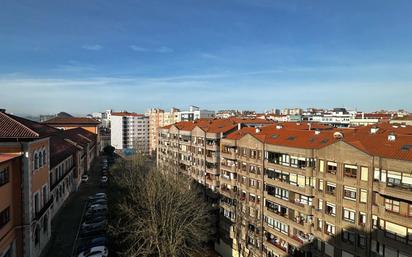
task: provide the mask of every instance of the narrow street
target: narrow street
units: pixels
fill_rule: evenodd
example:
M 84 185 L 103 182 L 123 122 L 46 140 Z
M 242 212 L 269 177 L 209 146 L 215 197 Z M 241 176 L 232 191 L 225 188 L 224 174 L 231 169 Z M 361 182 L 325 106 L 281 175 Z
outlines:
M 87 174 L 89 178 L 88 182 L 83 182 L 78 191 L 73 193 L 67 200 L 64 206 L 60 210 L 54 218 L 52 222 L 52 237 L 48 247 L 43 254 L 42 257 L 71 257 L 72 255 L 74 242 L 75 242 L 80 222 L 82 217 L 82 213 L 86 203 L 88 196 L 100 192 L 104 192 L 105 189 L 99 187 L 100 173 L 100 156 L 94 161 L 90 170 Z

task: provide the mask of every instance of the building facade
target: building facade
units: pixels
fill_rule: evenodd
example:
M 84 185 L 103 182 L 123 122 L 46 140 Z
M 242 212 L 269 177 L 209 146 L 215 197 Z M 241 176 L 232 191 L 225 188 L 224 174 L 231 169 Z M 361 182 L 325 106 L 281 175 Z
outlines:
M 158 140 L 158 128 L 163 127 L 180 121 L 180 110 L 175 108 L 171 108 L 170 112 L 165 112 L 164 110 L 156 108 L 154 108 L 149 110 L 146 114 L 149 118 L 149 150 L 150 154 L 155 154 L 156 148 L 157 150 Z
M 21 216 L 22 218 L 21 187 L 21 176 L 20 172 L 21 168 L 21 153 L 11 153 L 9 154 L 0 154 L 0 256 L 14 256 L 19 257 L 23 256 L 22 247 L 22 231 L 21 227 L 22 223 Z
M 140 152 L 145 154 L 149 154 L 149 117 L 142 114 L 133 113 L 125 112 L 112 112 L 111 117 L 111 142 L 112 146 L 118 150 L 129 149 L 133 149 Z
M 264 256 L 268 257 L 295 256 L 301 257 L 308 256 L 350 257 L 371 256 L 393 256 L 400 257 L 411 256 L 412 248 L 412 190 L 412 128 L 408 126 L 394 126 L 386 123 L 354 129 L 335 129 L 309 126 L 285 124 L 270 125 L 260 128 L 245 127 L 230 133 L 220 139 L 219 155 L 218 159 L 219 175 L 215 184 L 218 189 L 221 214 L 219 221 L 219 239 L 216 243 L 216 250 L 223 256 Z M 159 163 L 168 159 L 183 167 L 179 150 L 174 151 L 169 148 L 164 148 L 158 158 Z M 185 143 L 180 143 L 182 136 L 173 137 L 172 132 L 177 130 L 169 128 L 169 133 L 161 135 L 159 149 L 165 145 L 176 144 L 181 148 Z M 192 161 L 190 166 L 192 170 L 196 170 L 197 163 Z M 162 139 L 170 137 L 171 141 Z
M 0 236 L 0 252 L 5 251 L 6 256 L 13 256 L 36 257 L 41 255 L 51 237 L 51 220 L 66 198 L 68 194 L 77 188 L 82 172 L 90 167 L 90 163 L 96 155 L 97 135 L 81 128 L 63 130 L 8 114 L 3 111 L 0 115 L 0 161 L 2 156 L 17 156 L 6 163 L 0 162 L 0 212 Z M 84 160 L 84 165 L 78 162 L 74 160 Z M 57 191 L 64 191 L 64 196 Z M 82 157 L 76 159 L 76 155 Z

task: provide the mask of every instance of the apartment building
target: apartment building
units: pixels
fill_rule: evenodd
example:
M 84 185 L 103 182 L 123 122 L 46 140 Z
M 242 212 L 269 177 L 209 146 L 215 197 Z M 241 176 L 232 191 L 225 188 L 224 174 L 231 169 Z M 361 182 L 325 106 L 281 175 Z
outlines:
M 165 112 L 164 110 L 156 108 L 154 108 L 149 110 L 146 114 L 149 118 L 149 150 L 150 154 L 155 154 L 156 148 L 157 150 L 158 140 L 158 128 L 163 127 L 180 121 L 180 110 L 175 108 L 171 108 L 170 112 Z
M 112 112 L 111 117 L 111 142 L 112 146 L 119 150 L 128 149 L 134 149 L 142 153 L 147 154 L 149 153 L 149 117 L 142 114 L 132 113 L 124 111 L 125 112 Z
M 23 256 L 22 247 L 22 238 L 21 219 L 22 215 L 21 196 L 21 189 L 20 187 L 22 178 L 20 173 L 21 167 L 21 153 L 9 153 L 7 154 L 0 154 L 0 256 L 14 256 L 19 257 Z
M 102 147 L 100 143 L 100 126 L 101 122 L 93 118 L 83 117 L 56 117 L 51 119 L 44 122 L 43 123 L 50 126 L 63 130 L 70 130 L 78 128 L 81 128 L 94 134 L 97 135 L 97 141 L 96 154 L 97 156 L 102 149 Z
M 221 217 L 219 223 L 219 239 L 216 244 L 216 249 L 223 256 L 263 256 L 267 257 L 298 256 L 358 257 L 363 256 L 393 256 L 400 257 L 411 256 L 412 248 L 412 127 L 385 123 L 376 125 L 350 129 L 338 129 L 328 126 L 303 123 L 284 123 L 257 128 L 245 127 L 227 134 L 220 139 L 220 144 L 218 187 L 220 198 Z M 159 157 L 159 162 L 168 158 L 163 155 L 169 155 L 171 162 L 181 165 L 179 151 L 172 155 L 169 147 Z M 161 145 L 167 134 L 166 132 L 160 139 Z M 196 169 L 197 164 L 192 162 L 191 169 Z
M 207 110 L 203 110 L 196 106 L 191 106 L 190 105 L 189 110 L 180 112 L 180 121 L 193 121 L 199 119 L 213 118 L 215 116 L 215 112 L 213 111 Z
M 51 236 L 51 219 L 67 197 L 67 193 L 75 190 L 80 182 L 80 177 L 85 170 L 89 168 L 92 160 L 96 155 L 97 135 L 81 128 L 63 130 L 15 116 L 1 111 L 0 116 L 0 156 L 19 156 L 13 159 L 13 165 L 6 166 L 5 172 L 1 170 L 0 180 L 14 182 L 5 184 L 4 191 L 0 194 L 1 200 L 0 204 L 1 210 L 0 224 L 4 223 L 0 230 L 0 234 L 11 228 L 13 223 L 18 223 L 12 231 L 5 232 L 4 237 L 0 237 L 0 250 L 6 249 L 7 255 L 9 250 L 17 256 L 34 257 L 40 256 Z M 13 243 L 12 248 L 7 248 L 12 239 L 15 234 L 17 238 Z M 80 158 L 76 159 L 74 149 Z M 11 196 L 13 206 L 9 207 L 10 203 Z M 2 161 L 0 167 L 4 168 Z M 0 186 L 0 192 L 4 187 Z M 79 162 L 83 160 L 84 164 Z
M 243 126 L 260 126 L 273 123 L 269 121 L 231 118 L 229 119 L 201 119 L 193 121 L 183 121 L 159 129 L 159 141 L 157 157 L 158 165 L 163 165 L 167 166 L 172 165 L 178 166 L 183 172 L 190 176 L 200 184 L 204 185 L 211 192 L 218 193 L 220 170 L 220 141 L 232 132 L 236 131 Z

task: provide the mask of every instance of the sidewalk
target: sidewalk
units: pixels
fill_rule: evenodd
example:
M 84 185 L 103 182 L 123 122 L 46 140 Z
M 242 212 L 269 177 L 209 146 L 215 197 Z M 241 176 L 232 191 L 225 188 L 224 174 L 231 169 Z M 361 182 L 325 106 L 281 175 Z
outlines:
M 100 156 L 94 161 L 90 170 L 88 173 L 89 179 L 87 183 L 82 183 L 78 191 L 73 193 L 67 200 L 64 205 L 56 215 L 52 221 L 52 236 L 48 247 L 42 255 L 42 257 L 71 257 L 73 246 L 77 233 L 84 206 L 88 197 L 89 196 L 98 192 L 104 192 L 105 189 L 99 187 L 100 173 Z

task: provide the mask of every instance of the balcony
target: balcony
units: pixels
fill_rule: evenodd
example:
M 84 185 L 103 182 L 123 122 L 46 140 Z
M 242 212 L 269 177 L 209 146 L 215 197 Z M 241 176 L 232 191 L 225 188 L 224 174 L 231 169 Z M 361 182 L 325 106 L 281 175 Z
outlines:
M 211 150 L 217 152 L 218 150 L 218 144 L 206 144 L 206 148 L 207 150 Z
M 216 169 L 218 168 L 212 167 L 206 167 L 206 172 L 210 174 L 217 175 L 219 174 L 218 170 Z
M 392 212 L 388 210 L 385 209 L 385 206 L 382 206 L 372 205 L 372 214 L 379 216 L 382 219 L 388 220 L 395 223 L 406 227 L 410 227 L 411 223 L 411 217 L 410 217 L 406 215 L 405 216 L 400 214 L 401 213 Z
M 281 188 L 289 190 L 295 192 L 307 195 L 312 195 L 313 189 L 311 186 L 299 186 L 291 184 L 287 181 L 279 179 L 269 177 L 268 175 L 265 175 L 265 180 L 268 181 L 275 186 L 281 187 Z
M 216 154 L 215 156 L 214 154 L 212 155 L 206 155 L 206 160 L 211 163 L 216 163 L 218 162 L 218 158 Z
M 223 163 L 221 163 L 220 166 L 220 168 L 231 172 L 234 173 L 236 173 L 237 172 L 236 167 L 236 165 L 230 165 Z
M 221 151 L 221 153 L 220 153 L 222 158 L 233 159 L 231 160 L 236 160 L 236 153 L 233 151 L 227 152 Z
M 39 221 L 47 211 L 50 207 L 53 202 L 54 199 L 52 195 L 50 198 L 45 204 L 39 211 L 35 213 L 35 216 L 33 221 Z
M 307 215 L 312 215 L 312 206 L 307 204 L 303 204 L 298 201 L 291 200 L 287 200 L 270 195 L 266 190 L 264 193 L 264 197 L 269 200 L 276 203 L 280 204 L 284 206 L 295 210 Z
M 378 192 L 382 194 L 398 198 L 401 198 L 410 201 L 412 201 L 412 185 L 408 184 L 402 184 L 386 183 L 375 181 L 373 183 L 373 191 Z

